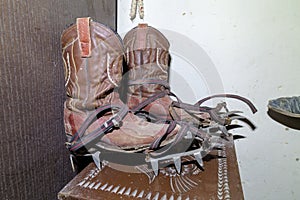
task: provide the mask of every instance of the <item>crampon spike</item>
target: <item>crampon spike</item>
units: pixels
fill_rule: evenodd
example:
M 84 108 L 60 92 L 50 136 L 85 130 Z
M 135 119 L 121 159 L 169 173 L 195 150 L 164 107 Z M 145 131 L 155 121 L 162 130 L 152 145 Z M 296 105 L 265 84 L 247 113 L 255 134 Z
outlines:
M 174 157 L 173 159 L 175 167 L 178 173 L 180 173 L 181 169 L 181 158 L 179 157 Z
M 153 171 L 154 171 L 155 176 L 159 175 L 158 174 L 158 161 L 159 160 L 153 159 L 149 162 L 151 162 L 151 166 Z
M 93 154 L 92 155 L 93 160 L 98 169 L 102 170 L 100 169 L 102 169 L 100 155 L 100 151 L 98 151 Z
M 194 153 L 194 156 L 198 164 L 203 168 L 204 164 L 203 163 L 202 157 L 200 152 L 196 152 L 198 153 Z

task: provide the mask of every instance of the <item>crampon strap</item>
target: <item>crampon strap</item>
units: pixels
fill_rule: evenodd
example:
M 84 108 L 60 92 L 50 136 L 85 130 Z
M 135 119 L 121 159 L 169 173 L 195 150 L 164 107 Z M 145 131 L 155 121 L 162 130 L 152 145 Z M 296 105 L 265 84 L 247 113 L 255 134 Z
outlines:
M 217 107 L 213 108 L 208 107 L 204 106 L 201 106 L 204 102 L 213 98 L 221 97 L 226 98 L 231 98 L 239 100 L 247 104 L 253 113 L 257 112 L 257 110 L 253 104 L 252 103 L 252 102 L 245 98 L 238 95 L 230 94 L 218 94 L 210 96 L 207 97 L 200 100 L 196 103 L 193 105 L 182 102 L 175 94 L 170 91 L 170 87 L 168 83 L 165 81 L 153 79 L 149 79 L 145 80 L 142 80 L 130 81 L 128 86 L 135 85 L 141 84 L 139 85 L 148 84 L 158 84 L 164 86 L 166 89 L 162 91 L 155 94 L 142 102 L 133 108 L 131 110 L 136 113 L 147 106 L 148 105 L 153 102 L 160 98 L 162 98 L 167 95 L 175 97 L 177 101 L 173 101 L 171 105 L 171 107 L 175 107 L 183 109 L 188 113 L 193 112 L 208 112 L 212 119 L 220 124 L 225 124 L 227 123 L 226 119 L 221 119 L 217 113 L 217 112 L 224 107 L 222 104 L 218 104 Z M 249 124 L 251 128 L 256 127 L 248 120 L 243 120 Z
M 136 85 L 154 84 L 157 84 L 163 86 L 167 89 L 170 89 L 170 86 L 168 82 L 162 80 L 156 79 L 140 79 L 136 80 L 129 80 L 128 84 L 129 86 Z
M 195 104 L 193 105 L 195 106 L 199 106 L 206 101 L 211 99 L 220 97 L 227 98 L 231 98 L 239 100 L 247 104 L 250 108 L 252 112 L 252 113 L 256 113 L 257 111 L 257 110 L 250 100 L 247 99 L 241 96 L 232 94 L 217 94 L 215 95 L 209 96 L 200 100 Z
M 74 135 L 68 144 L 68 147 L 71 152 L 74 152 L 86 145 L 104 136 L 104 134 L 111 130 L 115 127 L 119 127 L 121 122 L 127 114 L 128 113 L 128 109 L 126 105 L 121 106 L 117 105 L 107 105 L 98 108 L 92 113 L 91 113 L 85 121 L 80 128 Z M 92 123 L 96 121 L 99 116 L 103 116 L 106 113 L 112 110 L 116 110 L 117 108 L 118 112 L 115 114 L 108 120 L 100 126 L 100 127 L 86 135 L 84 135 L 84 134 L 88 128 Z
M 257 110 L 250 100 L 247 99 L 241 96 L 232 94 L 218 94 L 210 96 L 207 97 L 200 100 L 196 103 L 193 105 L 182 102 L 174 93 L 170 92 L 170 86 L 164 81 L 157 80 L 153 80 L 149 80 L 133 81 L 129 83 L 129 85 L 146 84 L 159 84 L 165 87 L 167 89 L 160 92 L 159 92 L 150 97 L 139 104 L 135 107 L 131 109 L 134 113 L 142 109 L 151 103 L 160 98 L 162 98 L 167 95 L 175 97 L 177 101 L 173 101 L 172 106 L 173 106 L 184 109 L 188 111 L 204 112 L 208 112 L 214 115 L 212 111 L 210 111 L 214 108 L 204 107 L 200 106 L 206 101 L 211 99 L 220 97 L 227 98 L 231 98 L 239 100 L 247 104 L 253 113 L 257 113 Z

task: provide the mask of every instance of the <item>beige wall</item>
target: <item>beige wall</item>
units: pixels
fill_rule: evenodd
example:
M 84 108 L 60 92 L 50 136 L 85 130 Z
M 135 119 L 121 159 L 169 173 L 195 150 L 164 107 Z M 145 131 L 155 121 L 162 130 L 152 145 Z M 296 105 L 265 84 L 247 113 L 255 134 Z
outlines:
M 229 0 L 225 1 L 215 0 L 202 1 L 198 0 L 145 0 L 145 20 L 136 19 L 132 22 L 129 18 L 130 0 L 118 0 L 118 32 L 123 34 L 140 22 L 146 22 L 164 32 L 170 40 L 172 57 L 171 85 L 176 93 L 186 101 L 193 101 L 215 91 L 222 91 L 223 87 L 225 92 L 239 94 L 249 98 L 255 103 L 260 111 L 253 117 L 244 105 L 233 101 L 229 101 L 231 110 L 237 108 L 243 110 L 247 116 L 251 117 L 259 128 L 253 133 L 247 127 L 238 132 L 249 136 L 244 140 L 236 143 L 244 192 L 246 199 L 300 199 L 299 187 L 300 183 L 300 162 L 295 160 L 300 157 L 300 132 L 285 127 L 270 119 L 266 113 L 268 100 L 283 96 L 300 95 L 299 77 L 300 73 L 300 0 L 275 1 L 267 0 L 263 1 L 255 0 L 251 1 Z M 217 76 L 218 85 L 212 85 L 210 81 L 216 71 L 220 76 L 220 81 Z M 190 49 L 179 42 L 192 42 L 194 46 Z M 190 87 L 183 89 L 179 82 L 183 82 Z M 186 39 L 180 40 L 181 36 Z M 199 50 L 197 55 L 195 49 Z

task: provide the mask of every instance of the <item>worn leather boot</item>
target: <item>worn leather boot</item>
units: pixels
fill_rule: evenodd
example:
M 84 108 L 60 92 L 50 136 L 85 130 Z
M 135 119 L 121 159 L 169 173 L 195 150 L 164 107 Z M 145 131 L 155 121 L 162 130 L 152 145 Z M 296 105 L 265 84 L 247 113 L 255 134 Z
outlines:
M 188 123 L 178 122 L 171 120 L 156 120 L 154 124 L 147 121 L 149 120 L 137 116 L 120 100 L 117 89 L 120 84 L 122 73 L 124 54 L 122 43 L 118 35 L 108 27 L 96 22 L 91 21 L 89 18 L 78 18 L 76 24 L 70 27 L 63 32 L 61 40 L 62 44 L 62 53 L 65 69 L 65 75 L 67 98 L 65 102 L 64 117 L 65 130 L 68 137 L 67 147 L 74 156 L 91 154 L 97 166 L 101 168 L 102 159 L 119 165 L 134 166 L 147 166 L 151 168 L 156 176 L 160 167 L 171 164 L 175 165 L 178 172 L 180 171 L 181 163 L 181 157 L 186 156 L 193 156 L 202 167 L 202 157 L 209 153 L 214 146 L 211 140 L 211 136 L 205 132 L 192 126 Z
M 169 66 L 170 58 L 169 49 L 170 45 L 166 37 L 156 29 L 146 24 L 140 24 L 128 32 L 125 36 L 123 40 L 126 56 L 126 61 L 128 68 L 128 88 L 127 105 L 134 112 L 139 113 L 142 111 L 164 119 L 172 119 L 178 121 L 184 121 L 192 124 L 197 127 L 208 128 L 213 127 L 216 131 L 215 127 L 219 127 L 225 134 L 229 127 L 223 127 L 230 125 L 232 119 L 240 119 L 248 123 L 253 128 L 255 127 L 250 121 L 237 114 L 239 112 L 228 112 L 225 103 L 220 103 L 213 108 L 201 106 L 202 103 L 214 97 L 224 97 L 235 98 L 243 101 L 248 104 L 253 112 L 256 112 L 256 109 L 250 101 L 242 97 L 231 94 L 224 94 L 216 95 L 202 99 L 193 105 L 187 104 L 183 102 L 170 91 L 169 80 Z M 178 101 L 174 101 L 170 96 L 176 97 Z
M 65 69 L 65 82 L 67 97 L 65 102 L 64 117 L 65 130 L 68 137 L 68 144 L 69 148 L 73 153 L 88 147 L 89 151 L 95 143 L 101 141 L 103 144 L 110 145 L 118 149 L 131 149 L 138 150 L 148 146 L 158 138 L 164 135 L 167 131 L 169 124 L 157 124 L 149 123 L 129 112 L 126 106 L 122 102 L 116 89 L 119 85 L 122 77 L 123 61 L 124 55 L 122 43 L 119 36 L 112 30 L 108 27 L 96 22 L 91 21 L 89 18 L 78 18 L 76 24 L 70 27 L 63 32 L 61 40 L 62 46 L 62 53 Z M 175 126 L 172 131 L 172 135 L 176 133 L 179 126 Z

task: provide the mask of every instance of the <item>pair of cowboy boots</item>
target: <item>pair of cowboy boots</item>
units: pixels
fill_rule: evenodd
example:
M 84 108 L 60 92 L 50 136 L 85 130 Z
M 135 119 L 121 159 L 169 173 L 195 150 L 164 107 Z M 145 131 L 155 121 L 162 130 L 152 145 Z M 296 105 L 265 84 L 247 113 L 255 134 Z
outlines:
M 120 164 L 135 166 L 147 164 L 157 174 L 162 163 L 173 164 L 180 173 L 181 157 L 186 156 L 193 156 L 200 166 L 204 165 L 201 159 L 218 144 L 219 139 L 212 135 L 222 136 L 228 132 L 232 118 L 241 119 L 253 126 L 248 120 L 234 112 L 227 112 L 225 104 L 218 104 L 215 108 L 201 107 L 202 103 L 211 97 L 201 100 L 194 105 L 185 104 L 179 100 L 174 102 L 169 96 L 175 95 L 171 92 L 168 84 L 169 50 L 169 41 L 157 30 L 144 24 L 129 31 L 122 41 L 118 34 L 108 27 L 93 21 L 89 18 L 78 18 L 76 23 L 63 32 L 61 40 L 62 44 L 62 53 L 65 71 L 65 82 L 67 97 L 65 102 L 64 117 L 65 130 L 67 135 L 67 147 L 74 156 L 91 154 L 97 166 L 101 167 L 100 163 L 104 160 Z M 225 96 L 239 99 L 245 101 L 255 113 L 255 108 L 247 99 L 234 95 L 216 95 L 212 97 Z M 127 100 L 126 105 L 120 98 L 119 87 L 127 88 Z M 121 79 L 126 71 L 128 76 L 127 82 Z M 128 73 L 123 67 L 128 66 Z

